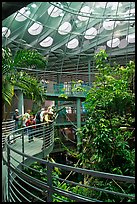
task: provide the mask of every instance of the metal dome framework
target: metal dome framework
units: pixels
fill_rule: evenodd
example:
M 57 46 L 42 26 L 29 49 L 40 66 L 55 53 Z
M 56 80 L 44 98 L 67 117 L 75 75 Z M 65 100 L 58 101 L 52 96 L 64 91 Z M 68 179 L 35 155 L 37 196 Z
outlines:
M 126 64 L 130 60 L 134 60 L 135 56 L 135 2 L 32 2 L 3 20 L 2 25 L 2 45 L 10 47 L 13 52 L 17 51 L 19 49 L 35 49 L 37 50 L 48 59 L 48 64 L 44 71 L 36 70 L 29 70 L 24 68 L 26 71 L 36 75 L 41 79 L 46 80 L 57 81 L 58 83 L 67 82 L 80 79 L 86 82 L 93 81 L 96 71 L 94 61 L 94 54 L 104 48 L 109 56 L 109 62 L 117 61 L 116 62 L 122 65 Z

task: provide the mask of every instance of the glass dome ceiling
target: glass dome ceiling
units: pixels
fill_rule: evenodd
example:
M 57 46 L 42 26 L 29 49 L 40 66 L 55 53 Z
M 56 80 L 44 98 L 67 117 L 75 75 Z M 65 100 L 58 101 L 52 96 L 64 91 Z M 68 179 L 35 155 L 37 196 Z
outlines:
M 36 49 L 41 53 L 48 58 L 48 66 L 45 73 L 49 72 L 52 80 L 56 77 L 55 71 L 62 74 L 66 72 L 68 81 L 75 74 L 77 75 L 81 73 L 81 78 L 83 74 L 88 72 L 88 62 L 90 59 L 90 65 L 93 72 L 94 68 L 94 64 L 93 57 L 95 53 L 99 52 L 100 49 L 105 49 L 111 59 L 117 59 L 121 63 L 126 63 L 130 59 L 134 58 L 135 48 L 135 2 L 32 2 L 11 15 L 2 21 L 2 42 L 3 46 L 9 46 L 13 52 L 19 49 Z M 39 75 L 43 76 L 43 73 L 38 72 Z M 70 72 L 74 73 L 71 75 Z

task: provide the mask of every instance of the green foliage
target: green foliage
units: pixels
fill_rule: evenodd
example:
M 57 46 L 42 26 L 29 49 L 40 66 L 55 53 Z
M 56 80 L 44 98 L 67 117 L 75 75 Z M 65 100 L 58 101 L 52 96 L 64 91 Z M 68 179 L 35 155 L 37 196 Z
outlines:
M 25 95 L 26 95 L 33 100 L 38 102 L 41 101 L 41 103 L 44 99 L 44 90 L 42 86 L 35 77 L 31 76 L 25 72 L 23 71 L 19 71 L 18 72 L 17 67 L 26 68 L 36 68 L 41 69 L 45 68 L 47 62 L 46 59 L 35 50 L 18 50 L 15 54 L 13 59 L 12 53 L 10 49 L 8 48 L 2 48 L 2 98 L 3 104 L 8 103 L 10 106 L 14 92 L 14 87 L 16 86 L 22 90 Z
M 67 94 L 63 93 L 59 95 L 59 98 L 63 98 L 68 99 L 68 98 Z
M 135 95 L 133 89 L 133 77 L 135 73 L 135 66 L 134 62 L 130 61 L 125 67 L 118 65 L 115 63 L 112 67 L 108 62 L 107 57 L 108 57 L 105 51 L 100 51 L 95 57 L 98 74 L 92 88 L 89 91 L 87 95 L 85 105 L 87 110 L 88 116 L 86 123 L 78 132 L 83 142 L 83 150 L 79 157 L 84 168 L 95 169 L 95 170 L 131 176 L 135 176 L 135 145 L 133 139 L 135 136 Z M 98 181 L 99 185 L 101 183 Z M 115 199 L 113 197 L 112 201 Z M 104 183 L 102 185 L 106 185 Z
M 81 92 L 84 93 L 86 91 L 84 87 L 82 87 L 83 81 L 81 80 L 74 81 L 73 79 L 72 84 L 72 92 L 77 93 Z
M 45 68 L 47 64 L 47 60 L 36 50 L 32 50 L 22 49 L 24 50 L 19 50 L 15 53 L 14 58 L 14 66 L 19 67 L 29 68 L 36 69 L 45 69 Z
M 135 120 L 135 96 L 132 90 L 133 85 L 132 80 L 135 70 L 134 62 L 129 62 L 124 68 L 118 65 L 110 66 L 107 60 L 107 55 L 103 50 L 95 56 L 96 60 L 96 66 L 99 71 L 99 73 L 93 86 L 89 92 L 86 99 L 86 106 L 88 114 L 88 118 L 85 125 L 77 131 L 81 139 L 83 147 L 81 152 L 79 154 L 72 151 L 65 147 L 61 141 L 60 142 L 67 152 L 79 160 L 79 166 L 88 169 L 92 169 L 104 172 L 122 175 L 135 176 L 135 149 L 132 140 L 134 136 Z M 102 178 L 86 177 L 85 175 L 83 180 L 84 184 L 91 186 L 90 190 L 81 186 L 73 186 L 64 182 L 60 182 L 57 178 L 62 178 L 62 173 L 58 168 L 53 170 L 53 184 L 54 186 L 67 192 L 68 191 L 87 197 L 104 201 L 105 202 L 133 202 L 133 199 L 128 198 L 107 193 L 99 190 L 100 189 L 108 190 L 131 195 L 135 194 L 135 188 L 134 184 L 127 184 L 126 182 L 116 181 Z M 35 164 L 32 167 L 40 171 L 39 175 L 35 174 L 29 169 L 28 173 L 46 182 L 47 178 L 41 174 L 46 171 L 46 168 Z M 53 202 L 61 202 L 65 201 L 74 202 L 73 200 L 60 195 L 54 194 Z M 98 190 L 94 190 L 95 186 Z M 59 141 L 59 138 L 55 139 Z M 131 140 L 132 144 L 129 142 Z

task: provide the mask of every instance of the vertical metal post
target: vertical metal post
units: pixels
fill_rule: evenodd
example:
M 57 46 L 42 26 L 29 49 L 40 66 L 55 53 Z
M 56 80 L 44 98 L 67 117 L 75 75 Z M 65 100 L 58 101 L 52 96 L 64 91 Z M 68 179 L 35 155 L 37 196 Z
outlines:
M 77 128 L 81 128 L 81 102 L 80 98 L 77 98 Z M 78 152 L 80 147 L 81 143 L 81 140 L 79 135 L 77 133 L 77 142 Z
M 22 143 L 22 153 L 24 153 L 24 129 L 21 130 Z M 22 162 L 24 165 L 24 154 L 22 157 Z M 24 166 L 22 166 L 22 171 L 24 168 Z
M 43 159 L 45 156 L 45 152 L 44 154 L 45 150 L 45 125 L 42 125 L 43 131 L 43 141 L 42 150 L 43 154 L 42 152 L 43 155 Z
M 57 72 L 57 88 L 56 86 L 57 90 L 56 88 L 57 94 L 60 94 L 59 81 L 59 74 Z
M 8 183 L 7 181 L 8 186 L 7 191 L 8 189 L 7 196 L 7 201 L 10 202 L 10 149 L 7 145 L 7 160 L 8 174 Z M 8 138 L 8 145 L 9 143 L 9 136 Z
M 47 184 L 49 187 L 47 198 L 47 202 L 52 202 L 52 191 L 53 193 L 52 186 L 52 168 L 53 170 L 52 164 L 49 163 L 51 162 L 47 162 Z
M 92 61 L 88 60 L 88 74 L 89 86 L 91 85 L 91 66 L 90 62 Z

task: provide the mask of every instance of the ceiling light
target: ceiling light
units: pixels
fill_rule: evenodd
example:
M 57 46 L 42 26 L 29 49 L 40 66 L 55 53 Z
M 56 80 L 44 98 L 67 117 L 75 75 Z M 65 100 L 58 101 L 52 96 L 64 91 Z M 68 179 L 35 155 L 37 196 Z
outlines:
M 111 48 L 112 47 L 113 48 L 117 47 L 120 43 L 120 42 L 119 38 L 114 38 L 114 39 L 107 41 L 107 46 Z
M 31 6 L 32 8 L 36 8 L 37 6 L 34 2 Z
M 60 9 L 52 5 L 48 8 L 48 14 L 52 17 L 56 17 L 60 16 L 61 12 L 62 14 L 62 9 Z
M 7 37 L 5 38 L 9 37 L 9 36 L 11 33 L 10 29 L 9 29 L 6 27 L 2 27 L 2 37 Z
M 97 2 L 96 7 L 97 8 L 105 8 L 106 7 L 106 3 L 108 2 Z
M 39 22 L 36 23 L 36 21 L 28 30 L 28 32 L 32 35 L 37 35 L 41 33 L 43 29 L 43 25 Z
M 118 9 L 117 8 L 118 6 L 118 8 L 122 6 L 122 3 L 118 2 L 111 2 L 111 7 L 112 5 L 111 9 L 114 10 Z M 109 1 L 109 3 L 110 3 L 110 2 Z
M 79 43 L 79 42 L 75 37 L 74 39 L 70 41 L 66 44 L 67 48 L 72 49 L 77 47 Z
M 15 20 L 20 22 L 24 21 L 28 18 L 31 13 L 28 7 L 23 7 L 23 8 L 19 10 L 19 11 L 15 13 Z
M 58 29 L 58 33 L 62 35 L 66 35 L 67 34 L 71 31 L 72 27 L 70 23 L 68 22 L 64 22 Z
M 41 42 L 40 43 L 41 46 L 44 47 L 48 47 L 52 45 L 53 43 L 53 38 L 49 36 L 46 38 Z
M 89 17 L 87 16 L 90 16 L 90 11 L 91 13 L 90 7 L 86 6 L 85 5 L 82 9 L 81 7 L 80 14 L 87 15 L 85 16 L 80 16 L 79 14 L 78 18 L 80 21 L 84 21 L 88 20 Z
M 83 36 L 87 39 L 91 39 L 95 38 L 96 34 L 97 36 L 97 32 L 96 28 L 93 27 L 89 29 L 85 32 L 85 36 Z
M 115 21 L 111 21 L 107 20 L 103 22 L 103 25 L 104 29 L 109 30 L 113 30 L 115 26 L 116 27 L 117 26 L 117 22 Z
M 131 33 L 133 34 L 129 34 L 128 36 L 126 36 L 127 41 L 130 43 L 135 43 L 135 33 Z
M 127 39 L 123 39 L 119 42 L 121 43 L 117 46 L 122 49 L 123 48 L 125 48 L 128 44 L 128 43 Z

